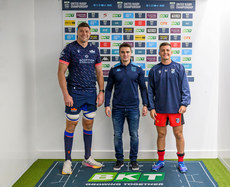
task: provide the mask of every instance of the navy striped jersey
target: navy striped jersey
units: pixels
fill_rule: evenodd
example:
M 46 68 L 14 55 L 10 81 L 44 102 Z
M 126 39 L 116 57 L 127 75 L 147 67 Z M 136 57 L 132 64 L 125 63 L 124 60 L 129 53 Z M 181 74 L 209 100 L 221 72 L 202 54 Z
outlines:
M 126 66 L 124 66 L 121 62 L 117 64 L 110 70 L 107 84 L 105 92 L 105 107 L 110 106 L 110 100 L 112 92 L 113 86 L 115 86 L 112 103 L 114 108 L 139 108 L 139 103 L 138 84 L 140 89 L 143 105 L 147 105 L 148 104 L 147 95 L 147 89 L 145 83 L 144 72 L 141 67 L 138 66 L 131 62 Z
M 182 105 L 187 107 L 190 103 L 191 98 L 190 95 L 190 91 L 188 82 L 185 70 L 183 65 L 180 64 L 172 61 L 169 65 L 165 65 L 161 63 L 158 64 L 152 67 L 149 73 L 148 93 L 149 105 L 149 110 L 154 109 L 156 109 L 157 114 L 158 113 L 178 113 L 180 106 Z
M 62 51 L 60 57 L 59 62 L 68 65 L 69 75 L 68 73 L 67 81 L 67 85 L 68 89 L 73 89 L 78 93 L 92 92 L 96 90 L 96 75 L 95 66 L 100 65 L 101 65 L 101 60 L 98 48 L 96 46 L 89 44 L 84 48 L 80 45 L 79 45 L 77 41 L 75 41 L 65 46 L 67 47 L 65 47 Z

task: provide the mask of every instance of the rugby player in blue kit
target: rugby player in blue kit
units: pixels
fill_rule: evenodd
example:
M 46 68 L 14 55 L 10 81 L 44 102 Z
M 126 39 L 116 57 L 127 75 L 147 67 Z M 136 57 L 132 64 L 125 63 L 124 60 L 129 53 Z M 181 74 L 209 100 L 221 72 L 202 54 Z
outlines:
M 88 43 L 90 36 L 90 26 L 86 23 L 82 23 L 78 25 L 77 36 L 77 40 L 67 45 L 66 46 L 61 53 L 59 61 L 58 73 L 58 77 L 59 83 L 64 99 L 65 104 L 66 122 L 66 128 L 64 133 L 65 153 L 65 161 L 63 167 L 62 174 L 72 174 L 72 170 L 71 155 L 73 139 L 75 128 L 78 123 L 79 117 L 79 113 L 83 110 L 83 117 L 82 121 L 83 129 L 83 135 L 85 150 L 85 157 L 81 165 L 94 168 L 100 168 L 104 166 L 100 163 L 95 161 L 91 155 L 92 133 L 93 121 L 96 114 L 97 106 L 101 106 L 104 101 L 104 81 L 102 69 L 102 65 L 100 56 L 98 48 Z M 96 80 L 98 83 L 99 88 L 99 92 L 97 96 L 96 89 Z M 65 76 L 65 72 L 69 69 L 69 74 L 67 78 Z
M 146 117 L 147 111 L 147 106 L 148 102 L 147 95 L 147 89 L 145 83 L 144 72 L 141 67 L 134 64 L 131 59 L 131 46 L 126 43 L 122 43 L 119 48 L 120 62 L 110 69 L 105 95 L 105 112 L 108 117 L 112 117 L 114 133 L 114 137 L 115 155 L 117 160 L 113 168 L 115 170 L 120 170 L 124 165 L 123 144 L 122 137 L 124 126 L 125 119 L 127 119 L 130 138 L 130 153 L 129 157 L 131 162 L 130 163 L 132 170 L 139 170 L 139 166 L 137 161 L 138 147 L 139 142 L 138 133 L 140 112 L 139 111 L 139 102 L 138 85 L 141 93 L 143 107 L 142 110 L 142 115 Z M 110 101 L 113 88 L 114 86 L 114 91 L 112 105 L 112 110 L 111 112 Z
M 174 135 L 176 140 L 177 153 L 178 159 L 178 168 L 180 172 L 184 173 L 188 170 L 183 161 L 184 155 L 184 143 L 183 128 L 184 120 L 183 115 L 186 111 L 187 106 L 190 104 L 190 91 L 188 82 L 185 70 L 182 65 L 171 60 L 172 51 L 170 43 L 165 42 L 160 45 L 159 54 L 161 57 L 161 63 L 158 64 L 151 68 L 148 78 L 149 78 L 148 89 L 149 107 L 151 118 L 155 120 L 155 124 L 157 131 L 158 135 L 157 140 L 158 157 L 158 161 L 152 168 L 152 170 L 157 171 L 161 169 L 165 164 L 164 160 L 165 150 L 165 141 L 167 130 L 167 124 L 171 124 L 169 125 L 172 126 Z

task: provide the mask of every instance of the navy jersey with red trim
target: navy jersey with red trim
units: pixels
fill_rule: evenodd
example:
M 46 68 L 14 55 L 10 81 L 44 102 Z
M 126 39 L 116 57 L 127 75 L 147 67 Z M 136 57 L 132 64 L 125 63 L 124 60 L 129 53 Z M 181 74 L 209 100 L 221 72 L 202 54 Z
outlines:
M 183 65 L 180 64 L 172 61 L 169 65 L 165 65 L 161 63 L 160 63 L 151 68 L 148 78 L 149 80 L 148 87 L 149 109 L 150 110 L 155 108 L 157 113 L 178 113 L 179 109 L 182 105 L 187 107 L 190 103 L 191 98 L 190 95 L 190 91 L 188 82 L 185 70 Z
M 89 44 L 84 48 L 80 45 L 79 45 L 77 41 L 75 41 L 65 46 L 67 47 L 65 47 L 62 51 L 59 60 L 59 62 L 68 65 L 69 74 L 66 80 L 67 80 L 67 84 L 68 88 L 73 88 L 77 92 L 81 93 L 82 91 L 87 92 L 95 91 L 96 89 L 96 75 L 95 66 L 101 64 L 101 60 L 98 48 L 96 46 Z
M 110 106 L 110 100 L 112 92 L 113 86 L 115 87 L 113 97 L 113 101 L 112 101 L 114 109 L 115 108 L 139 108 L 139 103 L 138 84 L 140 89 L 143 104 L 146 105 L 148 104 L 147 93 L 147 89 L 145 83 L 144 72 L 141 67 L 137 66 L 132 62 L 125 66 L 121 63 L 116 64 L 110 71 L 105 92 L 105 107 Z

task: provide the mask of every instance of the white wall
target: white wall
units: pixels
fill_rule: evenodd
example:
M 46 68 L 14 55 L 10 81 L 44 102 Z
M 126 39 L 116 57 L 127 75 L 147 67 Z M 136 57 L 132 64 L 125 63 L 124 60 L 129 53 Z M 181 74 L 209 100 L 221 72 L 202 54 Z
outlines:
M 185 116 L 186 124 L 184 129 L 186 142 L 186 158 L 217 158 L 217 140 L 218 86 L 218 37 L 212 37 L 219 35 L 218 27 L 213 27 L 213 22 L 218 22 L 218 17 L 214 14 L 215 8 L 213 1 L 203 1 L 199 0 L 197 3 L 197 9 L 195 13 L 194 23 L 195 27 L 193 34 L 194 45 L 193 50 L 194 54 L 193 63 L 193 73 L 195 77 L 195 83 L 190 83 L 192 96 L 192 103 Z M 45 0 L 37 0 L 35 3 L 35 22 L 36 64 L 36 79 L 37 107 L 36 111 L 37 117 L 37 134 L 38 142 L 37 147 L 40 158 L 64 158 L 63 143 L 63 133 L 65 128 L 64 105 L 62 96 L 58 85 L 56 73 L 57 72 L 59 53 L 62 48 L 62 26 L 61 1 Z M 94 126 L 93 147 L 92 149 L 96 158 L 114 158 L 112 122 L 104 115 L 104 108 L 100 107 L 97 113 Z M 156 154 L 152 155 L 156 150 L 156 132 L 152 121 L 149 116 L 141 119 L 140 128 L 140 151 L 139 158 L 156 158 Z M 83 152 L 82 127 L 79 123 L 75 133 L 73 151 L 73 158 L 83 158 Z M 170 128 L 168 132 L 166 151 L 167 150 L 166 158 L 176 158 L 176 153 L 175 142 Z M 127 128 L 124 134 L 125 150 L 129 149 Z
M 0 172 L 0 186 L 10 186 L 23 172 L 34 160 L 34 141 L 33 134 L 35 126 L 34 123 L 34 110 L 35 106 L 34 83 L 35 83 L 34 76 L 34 14 L 34 5 L 33 1 L 27 0 L 23 0 L 19 1 L 15 0 L 7 0 L 9 1 L 0 0 L 0 63 L 1 67 L 0 72 L 0 83 L 1 87 L 0 96 L 0 112 L 1 116 L 0 121 Z
M 220 77 L 219 82 L 219 110 L 218 131 L 218 146 L 219 150 L 218 155 L 223 164 L 230 170 L 230 135 L 229 137 L 230 129 L 229 115 L 230 97 L 230 81 L 229 77 L 230 73 L 229 54 L 230 28 L 230 21 L 229 23 L 230 15 L 228 14 L 229 10 L 228 7 L 230 7 L 230 2 L 227 2 L 223 0 L 221 1 L 226 5 L 222 7 L 222 10 L 220 16 L 220 44 L 219 42 L 220 48 L 220 63 L 219 65 L 220 69 L 219 73 Z

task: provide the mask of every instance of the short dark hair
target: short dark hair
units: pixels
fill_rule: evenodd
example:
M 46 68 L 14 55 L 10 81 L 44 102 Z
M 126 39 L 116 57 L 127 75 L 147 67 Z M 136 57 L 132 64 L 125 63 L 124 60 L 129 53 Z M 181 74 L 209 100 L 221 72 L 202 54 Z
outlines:
M 164 42 L 160 44 L 159 49 L 163 46 L 170 46 L 171 49 L 171 44 L 167 42 Z
M 123 47 L 129 47 L 131 51 L 131 45 L 127 43 L 122 43 L 119 47 L 119 51 L 120 53 L 120 49 Z
M 90 30 L 90 26 L 85 22 L 83 22 L 78 25 L 78 29 L 81 27 L 88 27 Z

